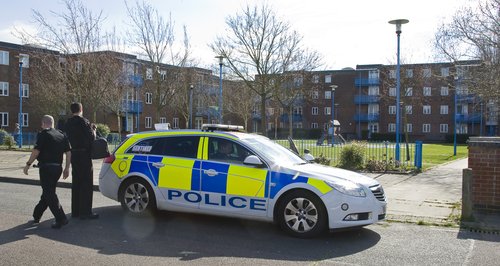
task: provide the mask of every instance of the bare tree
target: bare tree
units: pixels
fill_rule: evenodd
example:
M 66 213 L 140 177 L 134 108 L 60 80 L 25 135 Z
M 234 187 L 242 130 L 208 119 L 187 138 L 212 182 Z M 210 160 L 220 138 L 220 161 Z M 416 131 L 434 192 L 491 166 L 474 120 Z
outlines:
M 241 81 L 225 81 L 225 89 L 223 93 L 225 106 L 227 112 L 233 114 L 242 120 L 245 129 L 248 129 L 249 121 L 251 120 L 253 111 L 255 107 L 258 103 L 258 97 L 254 91 L 252 90 Z
M 288 71 L 303 70 L 311 70 L 319 66 L 319 55 L 302 47 L 302 38 L 297 32 L 292 30 L 290 24 L 280 20 L 275 12 L 267 4 L 261 6 L 247 7 L 239 13 L 226 19 L 228 29 L 226 34 L 218 37 L 210 46 L 215 53 L 224 57 L 230 70 L 260 97 L 261 132 L 265 133 L 266 117 L 266 102 L 274 95 L 274 91 L 282 88 L 280 76 Z
M 485 98 L 498 102 L 500 95 L 500 0 L 479 0 L 476 6 L 472 6 L 464 7 L 457 11 L 452 20 L 448 23 L 444 24 L 439 27 L 435 36 L 435 46 L 439 54 L 454 62 L 461 60 L 467 60 L 474 59 L 483 61 L 482 66 L 476 67 L 468 85 L 469 89 L 478 95 L 482 95 Z

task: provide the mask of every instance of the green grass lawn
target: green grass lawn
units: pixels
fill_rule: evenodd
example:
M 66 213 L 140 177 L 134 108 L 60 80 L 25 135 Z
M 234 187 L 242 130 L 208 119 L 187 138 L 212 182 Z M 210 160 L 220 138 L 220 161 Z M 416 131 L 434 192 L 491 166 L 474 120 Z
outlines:
M 457 145 L 457 155 L 455 156 L 453 155 L 454 151 L 454 147 L 453 144 L 423 144 L 423 171 L 437 165 L 445 163 L 457 159 L 464 158 L 468 157 L 468 146 L 463 144 Z

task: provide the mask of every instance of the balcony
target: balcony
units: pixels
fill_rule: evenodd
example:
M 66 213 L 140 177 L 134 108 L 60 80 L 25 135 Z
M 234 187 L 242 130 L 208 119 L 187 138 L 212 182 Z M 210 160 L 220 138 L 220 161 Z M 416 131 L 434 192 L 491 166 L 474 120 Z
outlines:
M 380 96 L 376 95 L 356 95 L 354 100 L 355 104 L 365 104 L 378 103 L 380 100 Z
M 122 110 L 123 112 L 138 113 L 142 113 L 143 111 L 143 102 L 141 101 L 127 100 L 123 100 L 122 103 Z
M 300 114 L 294 114 L 293 113 L 292 118 L 293 123 L 300 122 L 302 122 L 303 118 L 304 117 Z M 284 123 L 287 123 L 289 120 L 289 115 L 287 114 L 282 114 L 280 117 L 280 121 Z
M 139 75 L 128 75 L 128 84 L 136 88 L 142 87 L 143 83 L 143 78 Z
M 356 87 L 361 86 L 376 86 L 380 85 L 380 79 L 378 78 L 355 78 L 355 85 Z
M 457 124 L 458 123 L 480 123 L 481 118 L 481 114 L 479 113 L 475 113 L 471 114 L 457 114 L 455 115 Z
M 377 113 L 375 114 L 357 114 L 354 116 L 354 120 L 357 122 L 374 122 L 379 121 L 379 114 Z
M 472 103 L 476 101 L 478 101 L 478 99 L 476 99 L 476 95 L 474 94 L 458 94 L 456 95 L 457 99 L 457 102 L 462 103 Z

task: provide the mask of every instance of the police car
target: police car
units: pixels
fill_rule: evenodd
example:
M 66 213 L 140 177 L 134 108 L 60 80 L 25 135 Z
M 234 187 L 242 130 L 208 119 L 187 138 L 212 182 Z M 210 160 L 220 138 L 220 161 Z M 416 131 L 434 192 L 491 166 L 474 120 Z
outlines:
M 284 231 L 298 237 L 310 237 L 318 235 L 328 229 L 359 227 L 374 223 L 385 218 L 386 200 L 382 186 L 376 180 L 354 172 L 308 162 L 282 146 L 263 136 L 241 132 L 243 127 L 224 125 L 203 125 L 202 130 L 159 130 L 132 134 L 108 157 L 104 159 L 99 178 L 100 191 L 105 196 L 120 202 L 123 208 L 130 213 L 140 215 L 152 212 L 157 209 L 234 217 L 267 221 L 278 223 Z

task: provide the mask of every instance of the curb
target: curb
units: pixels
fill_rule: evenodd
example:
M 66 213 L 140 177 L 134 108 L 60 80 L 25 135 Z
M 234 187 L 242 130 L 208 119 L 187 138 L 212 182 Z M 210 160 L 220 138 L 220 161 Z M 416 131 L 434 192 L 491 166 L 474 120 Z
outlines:
M 40 186 L 40 181 L 37 179 L 31 179 L 17 178 L 0 176 L 0 182 L 9 183 L 23 184 Z M 72 183 L 64 182 L 57 182 L 57 187 L 64 188 L 70 188 L 72 187 Z M 97 185 L 93 185 L 93 191 L 99 191 L 99 186 Z

